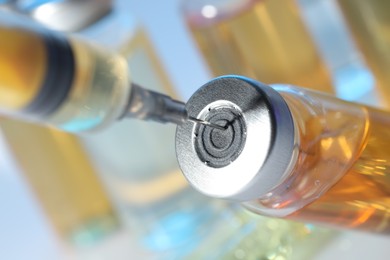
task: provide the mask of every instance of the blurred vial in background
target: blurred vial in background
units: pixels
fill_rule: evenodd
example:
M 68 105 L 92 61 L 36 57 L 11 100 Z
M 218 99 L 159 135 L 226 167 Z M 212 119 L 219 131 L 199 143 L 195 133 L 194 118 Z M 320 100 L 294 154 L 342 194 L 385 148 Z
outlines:
M 51 223 L 62 238 L 76 246 L 90 246 L 101 240 L 118 228 L 118 222 L 111 204 L 104 189 L 96 175 L 95 169 L 83 151 L 78 139 L 70 134 L 28 123 L 2 118 L 0 122 L 0 128 L 12 154 L 43 208 Z
M 75 136 L 49 128 L 5 118 L 0 118 L 0 128 L 3 135 L 10 148 L 11 152 L 32 188 L 41 204 L 44 211 L 62 239 L 78 246 L 93 245 L 118 229 L 119 223 L 112 206 L 91 162 L 84 152 L 81 144 Z M 38 26 L 27 19 L 23 20 L 21 16 L 16 16 L 5 12 L 1 13 L 0 22 L 6 24 L 15 24 L 23 26 L 25 23 L 27 27 Z M 3 73 L 0 81 L 21 81 L 15 78 L 15 73 Z M 22 82 L 30 82 L 31 78 L 25 78 Z M 42 53 L 38 51 L 30 50 L 37 55 Z M 22 44 L 32 44 L 29 42 L 23 42 Z M 15 38 L 15 45 L 19 40 Z M 35 44 L 28 47 L 33 48 Z M 0 64 L 0 67 L 7 67 Z
M 360 0 L 337 0 L 346 21 L 359 48 L 363 54 L 366 61 L 376 78 L 378 90 L 386 101 L 385 107 L 390 108 L 390 13 L 390 1 L 382 0 L 372 0 L 368 1 Z
M 182 8 L 188 25 L 196 41 L 214 76 L 229 74 L 238 74 L 248 76 L 266 83 L 286 83 L 314 89 L 330 93 L 334 92 L 331 79 L 326 67 L 319 54 L 300 16 L 297 4 L 294 0 L 247 0 L 243 1 L 235 0 L 224 1 L 220 0 L 198 0 L 194 1 L 184 0 Z
M 379 98 L 376 92 L 373 91 L 375 82 L 370 70 L 366 67 L 352 39 L 344 22 L 341 14 L 335 1 L 323 0 L 300 0 L 299 2 L 303 19 L 321 53 L 324 60 L 327 64 L 331 71 L 337 95 L 346 100 L 358 100 L 367 104 L 378 106 L 378 102 Z

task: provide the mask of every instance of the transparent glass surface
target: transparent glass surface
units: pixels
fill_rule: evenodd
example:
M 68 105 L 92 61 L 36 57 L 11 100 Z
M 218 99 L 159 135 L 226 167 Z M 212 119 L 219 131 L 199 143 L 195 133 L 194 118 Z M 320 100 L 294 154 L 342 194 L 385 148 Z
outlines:
M 280 89 L 291 110 L 299 135 L 297 142 L 298 157 L 289 177 L 279 186 L 263 197 L 246 205 L 252 210 L 276 216 L 281 216 L 291 219 L 344 228 L 351 228 L 381 233 L 389 233 L 389 190 L 390 186 L 387 165 L 390 156 L 385 148 L 390 141 L 386 132 L 390 123 L 390 117 L 388 113 L 361 105 L 347 102 L 323 94 L 291 88 Z
M 35 121 L 42 121 L 47 124 L 51 124 L 68 131 L 75 132 L 84 131 L 103 127 L 116 121 L 124 111 L 129 95 L 129 81 L 126 61 L 118 55 L 108 50 L 104 50 L 96 46 L 71 39 L 70 43 L 75 54 L 75 73 L 69 93 L 56 110 L 45 116 L 29 113 L 25 108 L 38 97 L 47 77 L 46 73 L 49 65 L 47 61 L 49 56 L 45 36 L 42 29 L 31 30 L 9 25 L 0 25 L 0 32 L 3 38 L 0 44 L 0 69 L 4 72 L 0 76 L 0 109 L 2 113 Z
M 208 65 L 215 76 L 227 74 L 238 74 L 254 78 L 266 83 L 283 83 L 294 84 L 327 92 L 333 92 L 331 80 L 327 70 L 300 16 L 298 8 L 294 0 L 270 0 L 263 1 L 257 0 L 235 1 L 211 1 L 183 1 L 183 7 L 185 18 L 194 38 Z
M 71 40 L 72 47 L 76 58 L 76 70 L 72 88 L 67 98 L 59 108 L 44 121 L 46 121 L 66 131 L 72 132 L 89 131 L 105 127 L 112 124 L 117 121 L 124 111 L 130 94 L 129 80 L 126 61 L 117 54 L 108 50 L 73 40 Z

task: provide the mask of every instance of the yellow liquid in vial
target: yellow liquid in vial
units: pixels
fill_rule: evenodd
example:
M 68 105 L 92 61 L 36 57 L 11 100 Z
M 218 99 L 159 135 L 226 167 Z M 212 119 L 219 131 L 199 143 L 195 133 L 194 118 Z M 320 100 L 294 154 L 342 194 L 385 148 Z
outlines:
M 260 1 L 250 1 L 250 6 L 227 17 L 222 18 L 211 24 L 197 19 L 188 19 L 189 26 L 210 68 L 215 76 L 227 74 L 238 74 L 255 78 L 260 81 L 267 83 L 285 83 L 327 92 L 334 93 L 330 77 L 299 15 L 298 9 L 294 1 L 288 0 L 270 0 Z
M 390 104 L 390 22 L 390 1 L 382 0 L 337 0 L 340 6 L 346 20 L 358 45 L 363 54 L 366 61 L 376 77 L 379 89 L 382 93 L 389 106 Z
M 308 222 L 322 223 L 327 223 L 333 226 L 337 226 L 388 234 L 390 233 L 390 155 L 389 151 L 390 143 L 390 137 L 389 133 L 390 125 L 390 118 L 388 114 L 377 110 L 362 108 L 368 113 L 368 121 L 366 121 L 366 130 L 363 136 L 364 143 L 356 153 L 352 151 L 353 147 L 352 143 L 345 142 L 345 136 L 330 137 L 322 139 L 319 143 L 322 149 L 327 145 L 337 143 L 340 149 L 332 151 L 336 157 L 340 158 L 339 161 L 343 161 L 343 158 L 350 158 L 352 154 L 356 155 L 351 159 L 355 161 L 350 169 L 338 182 L 315 201 L 294 213 L 287 218 Z M 312 126 L 308 125 L 308 131 L 317 131 Z M 326 159 L 313 156 L 313 160 L 326 160 Z M 348 126 L 352 129 L 354 122 L 348 122 Z M 331 170 L 325 173 L 330 176 L 334 173 Z M 355 121 L 356 125 L 362 124 Z
M 77 244 L 91 243 L 116 229 L 118 223 L 110 202 L 93 168 L 76 137 L 66 133 L 36 125 L 2 118 L 0 122 L 0 130 L 8 144 L 11 152 L 15 158 L 17 163 L 38 199 L 51 223 L 62 237 Z

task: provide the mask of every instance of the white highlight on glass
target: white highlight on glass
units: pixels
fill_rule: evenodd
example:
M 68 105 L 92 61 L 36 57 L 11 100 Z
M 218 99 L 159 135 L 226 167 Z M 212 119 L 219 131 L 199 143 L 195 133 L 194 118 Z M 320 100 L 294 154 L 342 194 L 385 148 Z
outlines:
M 216 16 L 218 12 L 217 8 L 214 6 L 210 5 L 206 5 L 202 8 L 201 12 L 204 17 L 208 18 L 212 18 L 216 17 Z

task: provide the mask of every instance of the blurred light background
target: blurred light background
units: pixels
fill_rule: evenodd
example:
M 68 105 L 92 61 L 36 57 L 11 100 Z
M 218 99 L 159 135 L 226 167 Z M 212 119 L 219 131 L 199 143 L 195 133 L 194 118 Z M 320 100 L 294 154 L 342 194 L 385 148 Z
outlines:
M 22 165 L 14 155 L 15 151 L 5 126 L 0 137 L 0 245 L 1 259 L 164 259 L 258 259 L 255 250 L 265 250 L 269 259 L 387 259 L 390 252 L 388 238 L 353 232 L 336 232 L 309 226 L 280 222 L 253 216 L 238 207 L 207 199 L 189 189 L 178 171 L 174 158 L 174 127 L 151 126 L 142 122 L 123 122 L 108 130 L 93 136 L 83 136 L 75 147 L 83 147 L 88 158 L 81 162 L 86 164 L 90 162 L 98 177 L 91 177 L 101 182 L 104 189 L 101 196 L 106 196 L 112 204 L 108 209 L 115 225 L 89 224 L 69 240 L 69 235 L 58 231 L 42 197 L 37 196 L 31 177 L 27 178 Z M 135 80 L 154 89 L 177 94 L 186 101 L 198 88 L 213 76 L 185 21 L 183 7 L 192 1 L 167 0 L 163 1 L 149 0 L 117 0 L 113 11 L 102 19 L 78 32 L 79 36 L 91 39 L 121 52 L 127 57 Z M 299 0 L 301 18 L 329 73 L 335 93 L 342 98 L 384 107 L 376 88 L 375 78 L 364 61 L 337 5 L 335 0 Z M 44 3 L 61 1 L 22 1 L 17 2 L 21 9 L 30 11 Z M 235 1 L 209 1 L 223 4 Z M 275 245 L 267 244 L 272 239 L 276 240 Z M 91 180 L 87 180 L 83 185 L 88 186 Z M 80 190 L 80 196 L 87 194 Z M 9 1 L 2 1 L 4 6 Z

